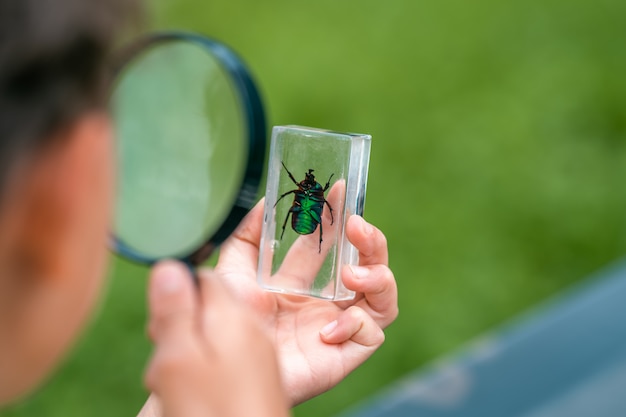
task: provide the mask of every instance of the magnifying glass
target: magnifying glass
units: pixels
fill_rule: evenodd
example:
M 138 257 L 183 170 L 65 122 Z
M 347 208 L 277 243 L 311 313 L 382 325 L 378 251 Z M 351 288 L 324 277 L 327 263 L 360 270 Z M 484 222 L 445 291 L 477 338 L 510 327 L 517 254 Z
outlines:
M 266 143 L 266 122 L 259 94 L 246 67 L 233 51 L 221 43 L 196 34 L 175 32 L 153 35 L 132 45 L 124 51 L 111 98 L 112 111 L 116 123 L 118 175 L 115 215 L 112 233 L 112 244 L 116 252 L 134 261 L 150 264 L 164 258 L 176 258 L 194 267 L 208 258 L 214 249 L 230 235 L 254 203 L 262 174 Z

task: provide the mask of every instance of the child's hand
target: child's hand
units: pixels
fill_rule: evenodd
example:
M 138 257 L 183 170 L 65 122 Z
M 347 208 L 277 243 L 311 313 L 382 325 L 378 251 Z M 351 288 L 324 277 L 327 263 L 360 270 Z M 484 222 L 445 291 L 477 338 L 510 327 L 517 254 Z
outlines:
M 314 299 L 270 293 L 261 289 L 256 282 L 256 278 L 263 210 L 263 200 L 248 214 L 230 239 L 223 245 L 216 271 L 233 293 L 254 309 L 265 322 L 267 334 L 273 339 L 278 353 L 284 386 L 292 406 L 331 388 L 369 357 L 384 341 L 383 329 L 395 319 L 398 313 L 396 283 L 392 272 L 388 267 L 388 255 L 386 239 L 382 232 L 358 216 L 350 216 L 346 226 L 347 236 L 360 253 L 360 267 L 344 268 L 342 275 L 345 286 L 357 292 L 356 300 L 336 303 Z M 310 258 L 307 253 L 300 256 L 294 253 L 294 268 L 307 271 L 306 265 Z
M 157 265 L 152 271 L 149 292 L 150 319 L 149 332 L 155 344 L 155 351 L 146 373 L 146 385 L 159 399 L 151 398 L 142 415 L 201 417 L 238 417 L 242 416 L 283 417 L 289 415 L 287 403 L 280 380 L 276 356 L 272 343 L 247 309 L 231 296 L 228 290 L 210 271 L 206 271 L 200 281 L 200 292 L 195 289 L 188 270 L 180 263 L 168 261 Z

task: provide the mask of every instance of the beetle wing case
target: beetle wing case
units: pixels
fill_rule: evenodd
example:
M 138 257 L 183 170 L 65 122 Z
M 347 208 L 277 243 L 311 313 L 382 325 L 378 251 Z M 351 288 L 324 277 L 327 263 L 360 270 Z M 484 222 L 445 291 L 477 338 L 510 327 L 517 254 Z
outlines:
M 358 253 L 345 236 L 345 220 L 352 214 L 363 215 L 371 141 L 371 135 L 343 133 L 297 126 L 278 126 L 273 128 L 268 167 L 267 183 L 258 271 L 258 283 L 268 291 L 308 296 L 333 301 L 354 299 L 355 294 L 344 286 L 340 276 L 344 265 L 358 265 Z

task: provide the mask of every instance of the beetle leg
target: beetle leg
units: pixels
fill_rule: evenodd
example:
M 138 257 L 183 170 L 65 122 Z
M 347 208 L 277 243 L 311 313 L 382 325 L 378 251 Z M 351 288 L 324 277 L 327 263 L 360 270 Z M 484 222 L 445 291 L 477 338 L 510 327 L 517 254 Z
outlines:
M 331 220 L 331 225 L 333 225 L 334 221 L 333 210 L 331 206 L 327 200 L 324 200 L 324 202 L 328 207 L 330 212 Z
M 289 194 L 294 193 L 300 190 L 291 190 L 281 195 L 274 205 L 274 209 L 275 208 L 279 201 L 283 198 Z
M 292 214 L 291 208 L 289 211 L 288 211 L 282 226 L 282 230 L 280 240 L 282 240 L 285 230 L 288 219 L 289 219 L 289 215 Z
M 323 234 L 322 227 L 322 223 L 320 220 L 319 226 L 320 232 L 319 245 L 318 254 L 321 253 L 321 247 L 323 239 L 322 238 Z
M 334 172 L 329 178 L 323 190 L 324 192 L 329 188 L 330 184 L 330 182 L 333 176 L 334 176 Z
M 331 221 L 331 225 L 335 224 L 334 223 L 333 209 L 326 199 L 324 197 L 324 202 L 328 207 L 330 211 Z M 332 173 L 329 178 L 323 190 L 324 193 L 328 188 L 329 188 L 331 180 L 334 175 L 334 173 Z
M 288 170 L 283 161 L 281 161 L 281 163 L 284 168 L 287 172 L 291 180 L 298 186 L 299 184 L 295 179 L 291 172 Z

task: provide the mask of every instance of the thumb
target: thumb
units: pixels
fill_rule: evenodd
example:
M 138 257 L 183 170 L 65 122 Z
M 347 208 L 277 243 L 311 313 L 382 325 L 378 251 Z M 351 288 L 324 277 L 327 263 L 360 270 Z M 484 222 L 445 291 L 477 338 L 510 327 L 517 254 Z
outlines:
M 199 374 L 203 374 L 207 371 L 203 366 L 203 353 L 199 345 L 199 309 L 200 301 L 188 269 L 182 264 L 171 260 L 156 264 L 151 273 L 148 295 L 149 300 L 150 334 L 155 343 L 155 351 L 146 371 L 145 380 L 147 388 L 154 392 L 161 399 L 163 415 L 172 416 L 181 415 L 190 416 L 199 415 L 190 408 L 196 406 L 192 392 L 189 388 L 189 381 L 197 380 Z
M 172 261 L 165 261 L 158 264 L 152 269 L 151 274 L 148 294 L 150 323 L 149 330 L 150 336 L 157 345 L 172 343 L 179 345 L 185 341 L 192 342 L 198 323 L 199 300 L 187 267 L 180 263 Z

